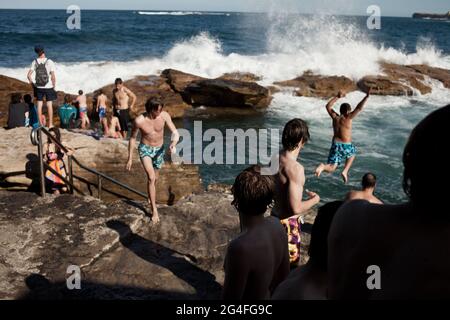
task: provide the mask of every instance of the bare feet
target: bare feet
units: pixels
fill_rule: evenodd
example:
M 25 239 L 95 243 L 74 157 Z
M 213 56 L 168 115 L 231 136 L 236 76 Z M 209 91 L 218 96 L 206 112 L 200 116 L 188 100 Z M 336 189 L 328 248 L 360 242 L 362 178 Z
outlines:
M 324 170 L 325 166 L 324 164 L 320 164 L 315 171 L 315 173 L 316 177 L 320 177 L 321 174 Z
M 342 172 L 341 175 L 343 179 L 345 185 L 346 183 L 347 185 L 348 179 L 348 172 Z
M 154 213 L 152 216 L 152 220 L 153 224 L 158 224 L 160 221 L 158 213 Z
M 160 221 L 157 209 L 155 207 L 152 211 L 152 219 L 151 217 L 153 224 L 158 224 Z

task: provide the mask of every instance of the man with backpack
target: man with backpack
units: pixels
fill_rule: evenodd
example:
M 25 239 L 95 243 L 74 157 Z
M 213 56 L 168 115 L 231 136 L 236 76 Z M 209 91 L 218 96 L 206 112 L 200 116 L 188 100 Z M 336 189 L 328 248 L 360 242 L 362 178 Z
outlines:
M 42 110 L 44 97 L 46 101 L 49 119 L 49 128 L 53 127 L 53 111 L 52 102 L 57 99 L 55 88 L 56 83 L 55 68 L 54 62 L 45 56 L 44 48 L 41 46 L 36 46 L 35 51 L 38 56 L 32 63 L 29 71 L 27 77 L 34 90 L 34 95 L 37 99 L 37 103 L 39 124 L 42 126 Z M 31 77 L 34 73 L 34 78 Z

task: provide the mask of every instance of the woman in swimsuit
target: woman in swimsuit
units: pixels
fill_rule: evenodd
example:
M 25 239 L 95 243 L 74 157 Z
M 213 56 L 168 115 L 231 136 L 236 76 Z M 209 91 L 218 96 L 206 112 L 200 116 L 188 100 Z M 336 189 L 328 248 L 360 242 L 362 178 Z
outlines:
M 120 138 L 122 137 L 120 133 L 121 129 L 120 122 L 119 124 L 119 120 L 115 115 L 114 117 L 113 111 L 108 108 L 107 112 L 106 110 L 106 115 L 107 116 L 102 119 L 102 123 L 104 130 L 104 135 L 105 137 L 116 138 Z

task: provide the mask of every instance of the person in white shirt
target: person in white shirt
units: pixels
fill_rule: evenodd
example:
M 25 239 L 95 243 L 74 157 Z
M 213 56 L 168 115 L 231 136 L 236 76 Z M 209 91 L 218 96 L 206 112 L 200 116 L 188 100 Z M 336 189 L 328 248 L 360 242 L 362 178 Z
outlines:
M 55 65 L 51 59 L 46 58 L 43 46 L 36 46 L 35 51 L 38 56 L 38 58 L 33 61 L 27 75 L 28 80 L 33 87 L 35 99 L 37 97 L 37 103 L 39 124 L 42 126 L 42 110 L 44 97 L 46 101 L 49 119 L 49 128 L 53 127 L 53 111 L 52 102 L 57 99 L 55 88 L 56 84 Z

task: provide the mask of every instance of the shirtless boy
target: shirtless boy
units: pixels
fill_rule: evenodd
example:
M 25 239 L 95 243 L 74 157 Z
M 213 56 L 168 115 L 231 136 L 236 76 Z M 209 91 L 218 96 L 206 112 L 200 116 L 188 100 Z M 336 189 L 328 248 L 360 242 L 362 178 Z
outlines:
M 99 115 L 99 119 L 101 123 L 103 122 L 102 119 L 106 117 L 107 100 L 107 96 L 104 94 L 102 90 L 100 90 L 98 95 L 97 98 L 96 111 Z
M 158 224 L 159 218 L 156 203 L 156 183 L 159 176 L 159 171 L 162 167 L 164 159 L 164 129 L 166 125 L 172 133 L 171 142 L 169 148 L 169 154 L 175 153 L 175 147 L 179 139 L 179 134 L 168 112 L 162 111 L 163 105 L 160 100 L 154 98 L 148 100 L 145 105 L 146 113 L 137 117 L 134 121 L 128 150 L 128 161 L 126 167 L 127 170 L 131 170 L 132 162 L 132 158 L 135 147 L 136 139 L 139 131 L 141 134 L 141 140 L 138 149 L 140 159 L 148 178 L 148 201 L 152 210 L 152 221 Z
M 348 193 L 346 197 L 345 201 L 360 200 L 365 200 L 371 203 L 376 204 L 383 204 L 383 202 L 373 195 L 376 187 L 376 182 L 377 180 L 375 175 L 371 173 L 368 173 L 363 176 L 362 183 L 362 191 L 353 190 Z
M 299 220 L 302 214 L 320 202 L 320 196 L 313 192 L 307 191 L 308 199 L 303 201 L 303 194 L 305 179 L 304 168 L 297 160 L 302 149 L 309 139 L 309 131 L 306 122 L 301 119 L 293 119 L 286 124 L 282 136 L 282 141 L 283 149 L 280 153 L 279 158 L 279 170 L 275 177 L 276 187 L 275 200 L 275 204 L 272 210 L 272 215 L 280 219 L 287 231 L 289 240 L 289 246 L 290 262 L 294 264 L 298 263 L 300 259 L 300 224 Z
M 289 260 L 286 234 L 278 219 L 270 216 L 265 219 L 264 214 L 273 200 L 274 184 L 271 176 L 262 175 L 259 166 L 253 166 L 240 173 L 234 183 L 232 190 L 234 197 L 233 204 L 239 212 L 244 232 L 229 244 L 225 260 L 225 276 L 223 292 L 223 298 L 227 300 L 256 300 L 269 299 L 275 289 L 289 274 Z
M 275 205 L 271 213 L 281 219 L 285 219 L 296 215 L 300 215 L 308 210 L 320 201 L 320 197 L 316 193 L 307 191 L 309 199 L 304 202 L 302 199 L 305 180 L 304 168 L 297 160 L 302 149 L 309 139 L 309 131 L 306 122 L 301 119 L 293 119 L 286 124 L 283 131 L 282 140 L 283 149 L 280 153 L 279 162 L 279 170 L 275 177 L 276 183 Z
M 333 106 L 337 101 L 339 99 L 345 97 L 345 93 L 341 90 L 337 96 L 330 100 L 326 106 L 326 110 L 332 119 L 334 132 L 332 144 L 329 154 L 327 164 L 320 164 L 315 171 L 316 176 L 319 177 L 323 171 L 331 173 L 335 171 L 340 164 L 345 160 L 345 166 L 341 174 L 345 184 L 348 182 L 348 173 L 354 161 L 356 153 L 356 149 L 352 142 L 352 121 L 362 110 L 370 95 L 370 88 L 366 95 L 353 111 L 351 111 L 351 106 L 347 103 L 343 103 L 340 108 L 340 115 L 333 110 Z
M 81 121 L 81 127 L 82 129 L 86 129 L 86 126 L 89 126 L 90 124 L 89 118 L 87 112 L 87 106 L 86 97 L 83 92 L 82 90 L 79 90 L 78 95 L 75 101 L 77 102 L 79 106 L 79 110 Z
M 130 116 L 129 113 L 130 109 L 133 111 L 136 101 L 136 95 L 130 90 L 123 85 L 122 79 L 118 78 L 115 81 L 115 89 L 113 90 L 114 104 L 113 102 L 114 108 L 115 116 L 118 117 L 120 124 L 122 137 L 125 139 L 127 136 L 129 129 Z M 131 96 L 131 105 L 129 106 L 128 102 Z

